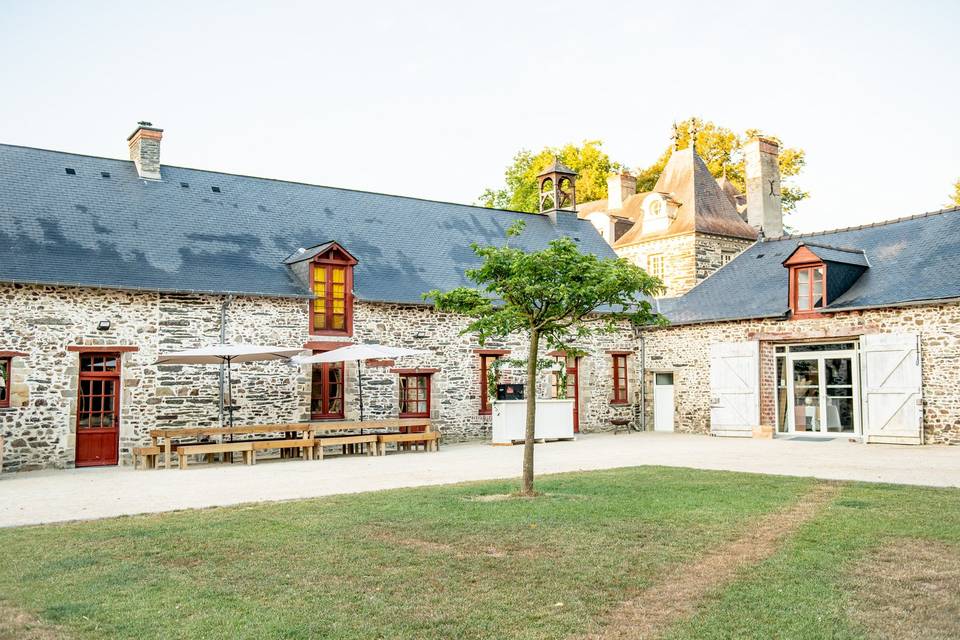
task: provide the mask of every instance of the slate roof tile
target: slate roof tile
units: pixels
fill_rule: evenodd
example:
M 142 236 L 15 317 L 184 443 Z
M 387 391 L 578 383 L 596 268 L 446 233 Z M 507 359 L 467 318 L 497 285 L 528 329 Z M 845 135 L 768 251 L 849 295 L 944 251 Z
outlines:
M 556 225 L 546 216 L 163 165 L 161 182 L 141 181 L 131 161 L 96 157 L 0 144 L 0 281 L 182 292 L 233 293 L 268 296 L 308 297 L 310 293 L 283 262 L 296 251 L 334 240 L 356 256 L 355 291 L 359 299 L 422 304 L 422 293 L 435 288 L 445 290 L 468 284 L 463 272 L 479 263 L 469 244 L 504 242 L 506 229 L 518 218 L 527 221 L 526 232 L 510 242 L 524 249 L 538 249 L 562 235 L 577 238 L 582 250 L 606 257 L 616 255 L 589 222 L 578 220 L 573 213 L 558 212 Z M 76 168 L 77 175 L 66 175 L 65 167 Z M 101 178 L 101 171 L 110 171 L 111 179 Z
M 825 312 L 881 307 L 960 298 L 960 207 L 864 226 L 764 240 L 752 245 L 728 264 L 715 272 L 681 297 L 659 300 L 660 309 L 673 324 L 685 324 L 785 316 L 788 310 L 788 270 L 781 264 L 803 242 L 815 252 L 830 252 L 832 258 L 846 258 L 861 250 L 870 265 L 851 287 L 825 308 Z

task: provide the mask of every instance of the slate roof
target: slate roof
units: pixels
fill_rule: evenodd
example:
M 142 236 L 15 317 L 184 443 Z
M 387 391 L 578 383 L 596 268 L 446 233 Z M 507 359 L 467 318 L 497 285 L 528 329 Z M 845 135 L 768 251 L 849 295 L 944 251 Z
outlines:
M 960 207 L 871 225 L 810 234 L 789 236 L 757 242 L 681 297 L 660 300 L 660 309 L 674 325 L 744 319 L 786 316 L 788 309 L 788 270 L 781 264 L 803 242 L 814 252 L 828 252 L 832 258 L 848 258 L 860 250 L 869 266 L 843 294 L 829 302 L 824 312 L 906 305 L 960 297 Z
M 563 174 L 573 176 L 577 175 L 576 171 L 573 170 L 567 166 L 561 161 L 555 157 L 553 162 L 536 176 L 541 177 L 553 173 Z
M 609 258 L 616 255 L 589 222 L 578 220 L 573 213 L 558 212 L 555 224 L 546 216 L 169 166 L 161 167 L 162 182 L 141 181 L 132 162 L 0 144 L 0 282 L 10 282 L 182 292 L 230 293 L 304 298 L 311 294 L 283 262 L 299 250 L 335 240 L 360 260 L 355 269 L 355 291 L 359 299 L 422 304 L 422 293 L 434 288 L 444 290 L 468 284 L 463 271 L 478 264 L 469 244 L 504 242 L 506 228 L 516 219 L 526 220 L 526 231 L 510 243 L 525 249 L 536 249 L 561 236 L 575 237 L 584 251 Z M 67 175 L 65 168 L 73 168 L 77 175 Z
M 869 267 L 869 263 L 863 250 L 859 249 L 851 249 L 841 248 L 807 242 L 801 242 L 800 245 L 807 247 L 812 253 L 825 262 L 832 262 L 855 265 L 865 267 Z
M 695 231 L 709 234 L 750 239 L 757 238 L 757 231 L 745 222 L 694 149 L 688 148 L 673 152 L 654 188 L 654 192 L 667 194 L 680 203 L 676 213 L 676 217 L 666 229 L 653 232 L 644 232 L 642 216 L 638 217 L 633 228 L 616 243 L 616 247 L 623 247 L 656 238 L 672 236 Z

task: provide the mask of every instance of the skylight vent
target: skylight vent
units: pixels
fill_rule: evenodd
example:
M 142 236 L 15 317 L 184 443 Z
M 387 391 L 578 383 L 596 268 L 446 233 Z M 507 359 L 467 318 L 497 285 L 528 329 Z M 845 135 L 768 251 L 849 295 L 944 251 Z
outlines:
M 76 175 L 76 170 L 72 168 L 65 168 L 65 171 L 67 175 Z
M 189 184 L 186 182 L 180 182 L 181 189 L 182 188 L 189 188 Z
M 221 191 L 220 187 L 218 186 L 215 186 L 211 187 L 212 192 L 216 193 L 220 193 Z
M 101 173 L 101 177 L 104 178 L 110 178 L 111 176 L 111 174 L 110 173 L 106 171 L 102 171 Z

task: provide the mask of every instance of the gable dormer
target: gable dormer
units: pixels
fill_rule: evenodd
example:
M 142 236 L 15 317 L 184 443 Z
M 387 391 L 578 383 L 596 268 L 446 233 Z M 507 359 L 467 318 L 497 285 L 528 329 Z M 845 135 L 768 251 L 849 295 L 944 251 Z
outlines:
M 665 231 L 677 217 L 677 209 L 681 204 L 668 193 L 663 193 L 654 191 L 647 195 L 643 203 L 643 229 L 645 233 Z
M 794 318 L 815 317 L 827 306 L 844 294 L 860 277 L 870 267 L 865 254 L 862 250 L 832 247 L 801 242 L 782 264 L 788 269 L 788 292 L 791 314 Z
M 358 263 L 357 259 L 336 242 L 331 241 L 308 249 L 301 249 L 284 260 L 299 280 L 308 287 L 313 295 L 310 305 L 310 333 L 316 335 L 352 335 L 353 298 L 353 267 Z

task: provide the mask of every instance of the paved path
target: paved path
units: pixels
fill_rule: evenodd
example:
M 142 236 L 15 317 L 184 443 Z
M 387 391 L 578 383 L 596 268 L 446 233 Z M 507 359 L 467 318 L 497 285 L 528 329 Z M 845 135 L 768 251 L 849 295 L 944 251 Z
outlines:
M 430 485 L 518 476 L 521 467 L 522 447 L 497 447 L 474 443 L 444 446 L 438 454 L 413 453 L 375 457 L 328 458 L 322 461 L 275 461 L 255 465 L 198 465 L 186 470 L 135 471 L 128 468 L 99 468 L 33 472 L 0 475 L 0 527 L 95 518 L 275 500 L 283 500 L 404 487 Z M 779 439 L 770 441 L 673 434 L 586 435 L 575 442 L 560 442 L 537 446 L 537 474 L 645 465 L 659 465 L 923 485 L 960 487 L 960 447 L 932 446 L 861 445 L 844 440 L 819 442 Z

